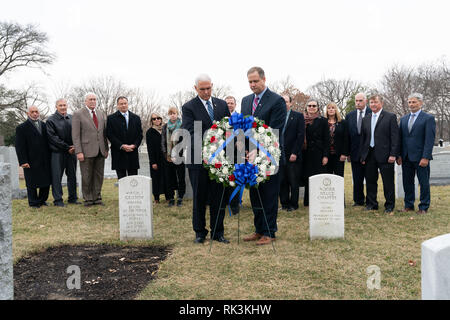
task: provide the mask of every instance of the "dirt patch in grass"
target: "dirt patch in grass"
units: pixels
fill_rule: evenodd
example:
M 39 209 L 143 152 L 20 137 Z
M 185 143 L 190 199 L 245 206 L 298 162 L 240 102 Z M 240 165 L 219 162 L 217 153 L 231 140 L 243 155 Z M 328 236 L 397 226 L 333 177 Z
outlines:
M 132 299 L 155 278 L 159 263 L 167 257 L 171 248 L 158 246 L 123 246 L 101 245 L 71 246 L 65 245 L 58 247 L 48 248 L 46 251 L 23 257 L 14 266 L 14 292 L 16 300 L 65 300 L 69 299 L 80 300 L 115 300 Z M 80 274 L 79 281 L 80 288 L 77 289 L 76 274 Z M 76 288 L 70 290 L 67 284 Z

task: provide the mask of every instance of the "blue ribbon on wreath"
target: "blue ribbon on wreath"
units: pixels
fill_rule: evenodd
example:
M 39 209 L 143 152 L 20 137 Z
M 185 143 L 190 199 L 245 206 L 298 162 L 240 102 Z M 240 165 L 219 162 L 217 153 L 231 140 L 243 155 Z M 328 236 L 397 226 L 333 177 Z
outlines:
M 209 165 L 219 153 L 226 148 L 226 146 L 234 140 L 240 133 L 242 131 L 249 140 L 271 160 L 272 164 L 277 165 L 276 161 L 270 153 L 253 138 L 252 127 L 255 120 L 253 116 L 244 117 L 241 113 L 234 112 L 229 119 L 229 124 L 233 129 L 233 133 L 211 156 L 208 161 Z M 253 164 L 247 163 L 243 164 L 235 164 L 235 169 L 233 173 L 236 179 L 235 182 L 237 185 L 228 202 L 229 213 L 231 217 L 231 210 L 230 208 L 232 199 L 239 193 L 239 202 L 242 206 L 242 198 L 244 190 L 247 185 L 251 187 L 257 184 L 256 180 L 258 172 L 258 168 Z

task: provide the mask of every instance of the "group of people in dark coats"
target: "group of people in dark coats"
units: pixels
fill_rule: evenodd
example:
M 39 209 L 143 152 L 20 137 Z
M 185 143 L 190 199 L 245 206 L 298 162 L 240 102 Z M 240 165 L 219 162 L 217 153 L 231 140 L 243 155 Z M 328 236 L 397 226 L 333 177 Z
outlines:
M 421 191 L 418 214 L 426 213 L 430 204 L 429 177 L 435 133 L 434 117 L 422 111 L 423 97 L 419 94 L 412 94 L 407 101 L 412 112 L 401 119 L 399 128 L 395 114 L 383 110 L 382 96 L 375 94 L 369 98 L 369 109 L 364 93 L 358 93 L 355 97 L 356 108 L 343 119 L 336 104 L 331 102 L 326 105 L 322 117 L 317 99 L 307 100 L 305 113 L 292 110 L 292 97 L 286 95 L 280 96 L 266 88 L 264 71 L 257 66 L 248 71 L 247 76 L 252 93 L 242 100 L 241 111 L 244 116 L 251 115 L 263 120 L 271 128 L 280 132 L 281 157 L 278 170 L 268 181 L 249 191 L 254 217 L 255 233 L 245 237 L 243 241 L 256 241 L 257 246 L 271 243 L 276 240 L 278 201 L 279 197 L 282 210 L 292 211 L 298 209 L 300 184 L 305 186 L 304 207 L 309 205 L 309 177 L 324 173 L 344 176 L 345 161 L 351 162 L 352 169 L 354 206 L 365 206 L 365 210 L 378 210 L 377 192 L 379 172 L 383 181 L 386 213 L 392 213 L 395 205 L 394 184 L 394 163 L 402 164 L 405 195 L 405 207 L 402 212 L 412 211 L 414 207 L 414 176 L 418 175 Z M 193 191 L 193 209 L 192 222 L 196 243 L 204 243 L 208 231 L 214 241 L 230 243 L 224 236 L 225 194 L 230 194 L 230 189 L 210 179 L 207 169 L 203 168 L 201 143 L 202 136 L 213 123 L 231 115 L 236 104 L 234 97 L 227 97 L 227 101 L 212 97 L 212 82 L 208 75 L 200 75 L 193 86 L 199 95 L 182 106 L 183 114 L 180 120 L 178 108 L 168 108 L 168 122 L 163 124 L 163 117 L 155 112 L 151 116 L 151 125 L 146 134 L 147 145 L 155 202 L 160 202 L 160 195 L 164 194 L 169 206 L 175 206 L 175 191 L 177 191 L 177 206 L 181 206 L 186 187 L 185 170 L 187 166 Z M 90 146 L 86 135 L 74 135 L 83 128 L 79 124 L 77 130 L 71 129 L 71 116 L 67 114 L 67 102 L 61 98 L 57 103 L 57 110 L 46 123 L 40 121 L 38 108 L 32 105 L 28 110 L 28 120 L 16 128 L 16 150 L 20 166 L 24 169 L 30 207 L 46 206 L 51 183 L 55 205 L 63 206 L 61 180 L 64 171 L 68 175 L 69 203 L 78 203 L 75 178 L 76 158 L 81 162 L 84 158 L 80 145 Z M 108 117 L 101 127 L 102 115 L 97 116 L 88 102 L 96 96 L 92 94 L 86 98 L 86 113 L 88 125 L 97 128 L 97 140 L 100 127 L 111 144 L 112 166 L 119 178 L 137 174 L 139 167 L 138 149 L 143 139 L 142 125 L 140 117 L 128 110 L 128 98 L 122 97 L 117 98 L 117 112 Z M 108 147 L 96 145 L 90 157 L 101 158 L 107 156 Z M 245 160 L 251 163 L 255 158 L 257 150 L 250 151 L 246 143 Z M 186 150 L 179 128 L 189 132 L 191 139 Z M 206 229 L 206 205 L 210 206 L 210 232 Z M 364 195 L 364 178 L 367 185 L 367 196 Z M 194 131 L 200 124 L 201 132 Z
M 309 206 L 309 177 L 319 174 L 328 173 L 344 177 L 344 168 L 349 152 L 348 124 L 341 116 L 336 104 L 330 103 L 326 106 L 325 117 L 321 116 L 318 100 L 310 99 L 306 105 L 306 113 L 302 113 L 292 110 L 292 97 L 283 94 L 288 111 L 288 115 L 282 133 L 284 145 L 285 162 L 281 164 L 282 180 L 280 188 L 280 200 L 282 210 L 292 211 L 298 209 L 299 195 L 299 186 L 303 185 L 305 189 L 303 202 L 304 206 Z

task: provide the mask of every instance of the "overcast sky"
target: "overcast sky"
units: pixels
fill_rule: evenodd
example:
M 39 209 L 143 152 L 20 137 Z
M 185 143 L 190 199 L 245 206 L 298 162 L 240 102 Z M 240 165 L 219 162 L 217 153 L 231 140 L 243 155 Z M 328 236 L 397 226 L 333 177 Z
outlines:
M 0 21 L 37 24 L 49 37 L 49 49 L 57 55 L 55 63 L 45 69 L 46 74 L 36 70 L 11 73 L 8 80 L 9 86 L 20 87 L 36 81 L 48 94 L 51 102 L 55 99 L 55 90 L 62 84 L 79 84 L 93 77 L 111 74 L 129 86 L 155 91 L 163 99 L 180 90 L 190 89 L 198 73 L 208 73 L 216 84 L 228 85 L 239 100 L 250 92 L 246 77 L 247 70 L 254 65 L 264 67 L 268 83 L 286 78 L 289 75 L 298 88 L 304 91 L 316 82 L 326 78 L 348 78 L 370 84 L 376 84 L 387 69 L 394 64 L 417 65 L 450 57 L 449 24 L 450 0 L 414 0 L 340 1 L 322 0 L 310 1 L 262 0 L 254 1 L 234 0 L 148 1 L 84 0 L 78 1 L 34 0 L 24 1 L 16 0 L 2 3 Z

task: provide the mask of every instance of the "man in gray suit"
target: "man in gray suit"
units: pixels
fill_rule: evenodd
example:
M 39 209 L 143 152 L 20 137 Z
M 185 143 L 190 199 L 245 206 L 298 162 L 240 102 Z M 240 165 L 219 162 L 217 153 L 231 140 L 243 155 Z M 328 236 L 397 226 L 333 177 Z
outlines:
M 85 206 L 98 205 L 104 205 L 101 196 L 101 190 L 103 182 L 104 172 L 104 162 L 108 155 L 108 144 L 105 133 L 106 125 L 106 117 L 102 111 L 97 109 L 97 96 L 91 93 L 86 95 L 85 102 L 85 106 L 74 112 L 72 119 L 72 137 L 76 155 L 80 163 L 80 168 L 82 179 L 82 190 Z

